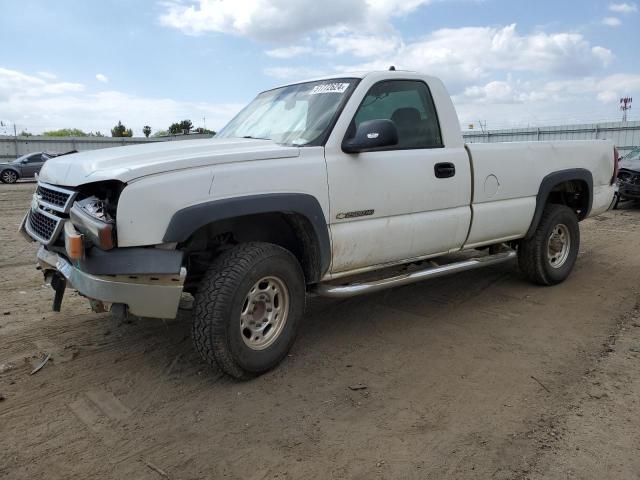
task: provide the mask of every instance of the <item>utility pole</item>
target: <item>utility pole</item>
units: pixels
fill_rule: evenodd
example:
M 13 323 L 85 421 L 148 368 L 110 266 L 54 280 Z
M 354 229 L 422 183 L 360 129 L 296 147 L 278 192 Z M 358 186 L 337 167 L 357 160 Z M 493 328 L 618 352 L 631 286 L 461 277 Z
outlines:
M 626 123 L 627 121 L 627 113 L 631 108 L 632 98 L 630 97 L 624 97 L 620 99 L 620 109 L 623 113 L 622 120 L 622 122 Z
M 489 134 L 486 127 L 487 127 L 487 123 L 486 121 L 482 122 L 480 119 L 478 122 L 482 132 L 485 136 L 486 142 L 487 144 L 489 141 Z

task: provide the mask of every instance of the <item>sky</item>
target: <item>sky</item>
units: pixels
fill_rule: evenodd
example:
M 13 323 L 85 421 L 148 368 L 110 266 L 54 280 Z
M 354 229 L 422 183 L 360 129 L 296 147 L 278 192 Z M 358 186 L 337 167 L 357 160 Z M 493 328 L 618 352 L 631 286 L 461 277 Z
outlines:
M 628 118 L 640 120 L 640 6 L 633 2 L 582 0 L 187 0 L 142 1 L 120 0 L 0 0 L 0 122 L 0 134 L 23 130 L 35 134 L 62 127 L 107 133 L 120 120 L 140 136 L 144 125 L 150 125 L 154 131 L 163 130 L 176 120 L 191 119 L 194 125 L 218 130 L 260 91 L 286 83 L 336 73 L 396 67 L 442 77 L 453 98 L 463 129 L 486 122 L 487 129 L 620 120 L 619 99 L 623 96 L 639 97 Z

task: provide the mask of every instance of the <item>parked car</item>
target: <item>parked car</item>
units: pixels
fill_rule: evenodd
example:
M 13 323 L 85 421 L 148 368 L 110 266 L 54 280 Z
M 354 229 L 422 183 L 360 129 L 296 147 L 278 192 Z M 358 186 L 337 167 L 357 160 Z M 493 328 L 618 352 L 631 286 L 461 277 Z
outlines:
M 45 162 L 51 158 L 51 155 L 43 152 L 35 152 L 22 156 L 11 162 L 5 163 L 0 163 L 0 182 L 10 184 L 14 183 L 21 178 L 30 178 L 39 173 Z
M 37 257 L 41 269 L 55 291 L 53 306 L 58 311 L 67 283 L 90 300 L 94 310 L 159 318 L 175 318 L 183 291 L 195 295 L 192 331 L 195 347 L 205 361 L 238 378 L 249 378 L 275 367 L 288 353 L 302 320 L 307 292 L 330 297 L 347 297 L 516 259 L 524 277 L 539 285 L 554 285 L 567 279 L 578 256 L 580 241 L 579 221 L 607 210 L 613 198 L 618 160 L 612 143 L 607 140 L 464 144 L 456 111 L 441 80 L 411 72 L 386 71 L 329 77 L 268 90 L 260 94 L 213 139 L 158 143 L 90 151 L 48 161 L 42 170 L 35 196 L 21 227 L 28 237 L 40 243 Z
M 636 148 L 619 160 L 619 170 L 617 178 L 617 192 L 616 207 L 620 201 L 633 200 L 640 201 L 640 148 Z

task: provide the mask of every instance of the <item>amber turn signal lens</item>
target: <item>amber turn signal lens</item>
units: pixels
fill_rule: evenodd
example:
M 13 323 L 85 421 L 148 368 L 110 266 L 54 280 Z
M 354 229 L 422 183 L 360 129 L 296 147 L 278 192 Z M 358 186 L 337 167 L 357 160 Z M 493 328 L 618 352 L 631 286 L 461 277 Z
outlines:
M 78 260 L 84 257 L 84 239 L 82 234 L 78 233 L 70 222 L 65 223 L 65 248 L 68 258 L 72 260 Z
M 98 230 L 99 240 L 99 244 L 100 248 L 104 250 L 108 250 L 114 247 L 113 236 L 113 229 L 112 225 L 106 225 Z

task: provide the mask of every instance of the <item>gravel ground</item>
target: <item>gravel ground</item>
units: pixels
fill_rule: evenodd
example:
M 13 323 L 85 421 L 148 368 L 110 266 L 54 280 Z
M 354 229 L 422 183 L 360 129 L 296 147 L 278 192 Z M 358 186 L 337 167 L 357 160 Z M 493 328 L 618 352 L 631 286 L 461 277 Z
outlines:
M 514 265 L 496 267 L 344 301 L 311 299 L 301 334 L 290 355 L 278 369 L 252 381 L 241 384 L 207 368 L 195 354 L 189 339 L 189 311 L 183 311 L 175 321 L 137 319 L 119 324 L 106 315 L 92 313 L 83 298 L 69 293 L 59 314 L 50 311 L 52 293 L 34 267 L 35 246 L 24 241 L 16 231 L 35 184 L 0 185 L 0 441 L 0 478 L 23 479 L 115 478 L 162 479 L 236 478 L 241 479 L 347 478 L 368 479 L 567 479 L 640 479 L 640 254 L 640 210 L 622 209 L 582 222 L 583 240 L 577 266 L 566 283 L 547 289 L 523 282 Z M 51 358 L 39 372 L 29 375 L 46 353 Z

